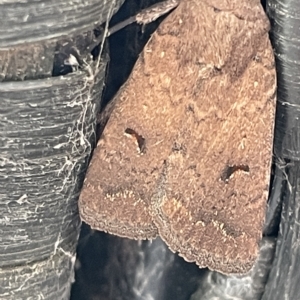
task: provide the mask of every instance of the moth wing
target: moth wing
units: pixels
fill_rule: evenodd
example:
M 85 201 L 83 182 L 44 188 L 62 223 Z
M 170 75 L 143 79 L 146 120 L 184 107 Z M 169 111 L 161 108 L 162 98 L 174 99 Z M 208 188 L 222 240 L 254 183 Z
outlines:
M 158 41 L 162 41 L 166 38 L 155 32 L 151 39 L 145 47 L 136 64 L 130 77 L 114 100 L 116 104 L 94 152 L 86 177 L 79 201 L 80 217 L 94 228 L 120 236 L 138 239 L 154 238 L 157 234 L 157 229 L 152 220 L 149 208 L 150 200 L 160 177 L 164 164 L 171 150 L 175 134 L 178 132 L 181 120 L 178 120 L 180 107 L 173 103 L 183 100 L 183 94 L 172 96 L 173 83 L 171 77 L 177 70 L 178 66 L 164 63 L 163 48 L 170 49 L 172 45 L 168 42 L 162 47 L 157 47 Z M 160 27 L 163 32 L 168 24 L 168 16 Z M 157 58 L 161 64 L 161 69 L 157 64 Z
M 160 235 L 173 251 L 177 251 L 188 261 L 195 261 L 200 267 L 207 267 L 225 273 L 238 273 L 248 271 L 255 261 L 262 230 L 269 183 L 274 121 L 276 83 L 273 53 L 268 37 L 266 20 L 261 7 L 262 17 L 254 22 L 245 18 L 238 18 L 234 13 L 218 11 L 198 1 L 186 1 L 179 6 L 177 13 L 182 25 L 177 35 L 177 41 L 173 48 L 180 48 L 182 53 L 193 53 L 193 56 L 187 56 L 176 76 L 186 79 L 185 103 L 181 115 L 182 123 L 174 141 L 174 146 L 165 164 L 156 194 L 152 199 L 152 215 Z

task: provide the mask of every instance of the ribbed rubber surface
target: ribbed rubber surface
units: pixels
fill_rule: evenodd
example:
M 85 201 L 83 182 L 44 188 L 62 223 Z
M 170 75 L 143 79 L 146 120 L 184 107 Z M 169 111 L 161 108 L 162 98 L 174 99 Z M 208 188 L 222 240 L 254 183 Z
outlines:
M 299 240 L 300 232 L 299 228 L 300 216 L 300 117 L 300 83 L 299 79 L 300 75 L 300 36 L 299 32 L 300 22 L 300 10 L 299 1 L 295 0 L 285 0 L 271 1 L 267 1 L 267 12 L 270 18 L 272 27 L 271 34 L 271 38 L 274 48 L 278 78 L 278 103 L 277 108 L 274 151 L 276 163 L 282 174 L 284 185 L 281 193 L 282 205 L 281 219 L 274 260 L 262 300 L 282 299 L 295 300 L 300 299 L 299 279 L 300 279 L 299 265 L 300 261 L 300 245 Z
M 57 38 L 67 35 L 83 32 L 93 28 L 96 22 L 100 24 L 106 21 L 109 15 L 111 16 L 119 7 L 122 0 L 30 0 L 0 0 L 0 18 L 1 22 L 0 31 L 0 49 L 10 48 L 15 45 Z
M 275 140 L 274 149 L 275 153 L 278 157 L 296 160 L 300 160 L 300 102 L 299 98 L 300 88 L 299 72 L 300 58 L 300 37 L 299 33 L 300 21 L 300 8 L 298 0 L 288 0 L 272 1 L 268 1 L 267 10 L 271 23 L 271 39 L 274 49 L 275 54 L 278 83 L 278 92 Z
M 27 265 L 17 267 L 0 269 L 0 299 L 4 300 L 35 300 L 39 299 L 56 300 L 68 300 L 70 293 L 70 287 L 74 278 L 74 267 L 75 257 L 74 252 L 64 253 L 61 251 L 57 251 L 55 255 L 44 261 Z
M 91 146 L 94 142 L 95 134 L 96 113 L 99 106 L 105 72 L 105 63 L 95 81 L 89 82 L 85 73 L 76 73 L 66 76 L 26 82 L 1 83 L 0 88 L 0 97 L 1 101 L 0 112 L 0 180 L 1 184 L 0 195 L 0 232 L 1 236 L 0 251 L 0 266 L 7 266 L 41 260 L 50 256 L 54 249 L 54 245 L 61 247 L 74 243 L 78 236 L 79 219 L 77 211 L 77 200 L 86 167 L 87 160 L 91 152 Z
M 283 195 L 283 203 L 279 235 L 277 240 L 275 257 L 271 271 L 266 285 L 266 289 L 262 299 L 265 300 L 282 299 L 295 300 L 300 299 L 299 279 L 300 275 L 299 271 L 300 255 L 300 247 L 299 240 L 300 232 L 299 228 L 300 212 L 300 197 L 299 193 L 300 187 L 300 162 L 298 161 L 293 163 L 288 167 L 285 170 L 288 175 L 286 189 Z
M 74 275 L 75 254 L 80 225 L 77 202 L 88 160 L 95 142 L 96 113 L 99 109 L 108 56 L 104 55 L 96 76 L 75 70 L 66 76 L 50 77 L 54 58 L 54 48 L 56 41 L 67 39 L 71 42 L 77 36 L 84 36 L 84 32 L 94 28 L 96 22 L 101 23 L 108 19 L 121 4 L 123 0 L 85 0 L 72 1 L 56 0 L 31 0 L 25 1 L 0 0 L 0 49 L 6 49 L 0 53 L 0 79 L 7 82 L 0 83 L 0 283 L 0 299 L 28 299 L 67 300 L 70 296 L 70 290 Z M 95 71 L 94 63 L 91 63 L 91 71 Z M 18 82 L 11 79 L 24 80 Z

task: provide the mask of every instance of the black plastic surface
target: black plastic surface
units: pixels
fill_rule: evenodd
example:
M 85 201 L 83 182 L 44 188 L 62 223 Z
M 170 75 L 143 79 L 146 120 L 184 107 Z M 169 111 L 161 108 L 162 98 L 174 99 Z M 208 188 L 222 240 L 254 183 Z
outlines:
M 0 31 L 0 49 L 10 48 L 10 47 L 21 44 L 60 38 L 63 36 L 75 35 L 93 29 L 96 23 L 101 24 L 106 21 L 109 17 L 115 13 L 122 0 L 84 0 L 26 0 L 22 1 L 16 0 L 5 0 L 0 2 L 0 18 L 1 22 Z

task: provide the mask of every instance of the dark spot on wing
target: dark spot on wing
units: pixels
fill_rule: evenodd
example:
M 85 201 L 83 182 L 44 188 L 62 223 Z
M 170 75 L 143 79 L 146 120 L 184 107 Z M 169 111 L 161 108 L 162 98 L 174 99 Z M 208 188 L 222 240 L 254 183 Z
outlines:
M 125 133 L 126 134 L 131 136 L 136 139 L 137 144 L 139 149 L 139 152 L 142 154 L 144 154 L 146 150 L 146 145 L 145 138 L 141 135 L 140 135 L 134 130 L 130 128 L 126 128 Z
M 224 169 L 220 177 L 222 181 L 227 182 L 228 182 L 233 173 L 234 173 L 239 170 L 249 173 L 250 169 L 248 165 L 233 165 L 231 166 L 227 165 Z

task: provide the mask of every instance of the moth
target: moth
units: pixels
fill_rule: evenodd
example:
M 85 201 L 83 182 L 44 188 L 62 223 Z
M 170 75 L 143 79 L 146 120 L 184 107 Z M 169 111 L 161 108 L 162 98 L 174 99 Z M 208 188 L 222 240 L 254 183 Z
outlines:
M 261 237 L 270 178 L 276 94 L 276 78 L 273 52 L 268 36 L 269 22 L 258 0 L 182 0 L 174 11 L 164 20 L 148 42 L 136 63 L 131 75 L 114 99 L 115 106 L 94 152 L 79 200 L 80 217 L 93 228 L 123 237 L 135 239 L 152 239 L 159 235 L 172 251 L 178 252 L 185 260 L 226 274 L 247 272 L 255 262 Z

